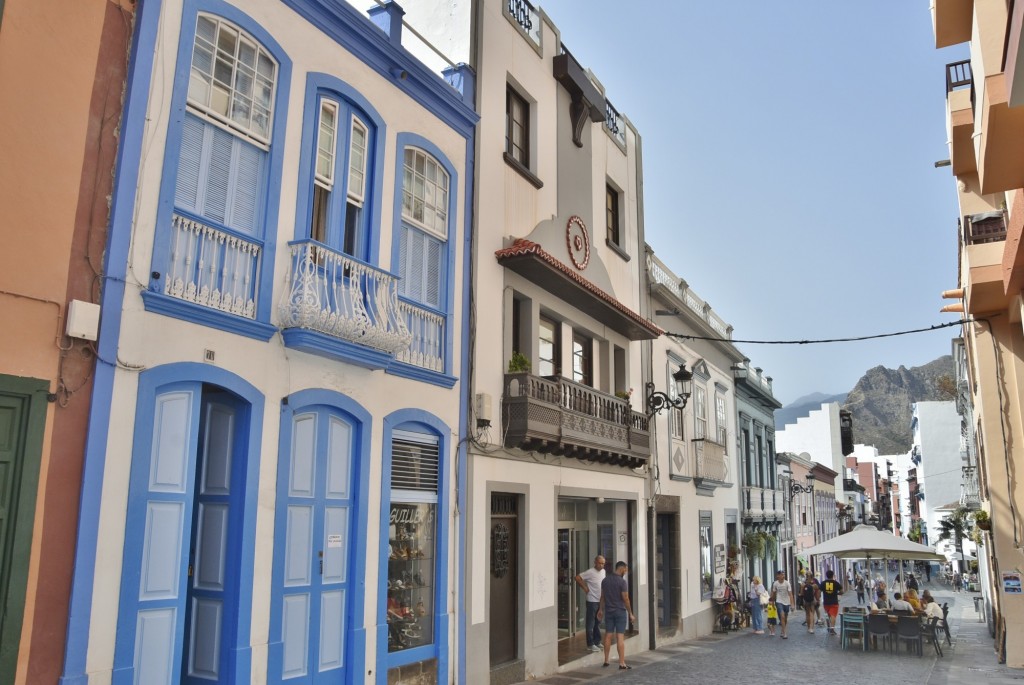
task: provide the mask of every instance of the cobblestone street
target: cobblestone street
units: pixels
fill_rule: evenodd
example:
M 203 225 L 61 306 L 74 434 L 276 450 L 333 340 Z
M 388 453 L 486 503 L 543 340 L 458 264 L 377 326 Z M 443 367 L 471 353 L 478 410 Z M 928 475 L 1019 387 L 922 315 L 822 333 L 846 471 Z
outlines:
M 950 602 L 949 617 L 953 646 L 943 643 L 944 657 L 937 657 L 931 645 L 926 645 L 923 657 L 908 655 L 904 646 L 898 655 L 883 650 L 863 652 L 857 646 L 849 650 L 842 650 L 839 637 L 827 635 L 823 626 L 810 635 L 802 624 L 802 612 L 797 613 L 787 641 L 777 636 L 755 635 L 748 631 L 711 636 L 626 657 L 633 670 L 619 671 L 613 645 L 611 666 L 602 669 L 600 663 L 535 681 L 551 685 L 573 685 L 597 681 L 639 685 L 687 684 L 702 685 L 720 682 L 749 683 L 797 682 L 836 685 L 907 683 L 918 685 L 937 685 L 973 683 L 1024 683 L 1024 670 L 1009 669 L 997 663 L 987 626 L 975 611 L 971 593 L 953 593 L 946 586 L 931 584 L 922 586 L 931 589 L 939 604 Z M 844 597 L 843 605 L 854 604 L 851 597 Z

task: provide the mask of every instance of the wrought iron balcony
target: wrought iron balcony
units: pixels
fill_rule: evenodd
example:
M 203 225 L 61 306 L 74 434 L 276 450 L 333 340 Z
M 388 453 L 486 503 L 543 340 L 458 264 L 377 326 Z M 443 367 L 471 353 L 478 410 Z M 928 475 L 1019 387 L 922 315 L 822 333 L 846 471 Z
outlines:
M 170 257 L 165 280 L 164 294 L 195 304 L 250 319 L 255 319 L 262 245 L 230 232 L 203 224 L 199 221 L 174 213 L 172 217 L 172 233 Z
M 563 455 L 583 460 L 627 466 L 633 468 L 644 465 L 650 459 L 650 434 L 648 416 L 632 410 L 628 401 L 561 377 L 540 377 L 525 373 L 505 374 L 502 413 L 506 447 Z
M 309 339 L 286 332 L 286 342 L 296 341 L 299 348 L 309 347 L 311 352 L 333 356 L 331 340 L 374 351 L 360 359 L 367 367 L 382 368 L 398 353 L 408 351 L 413 338 L 406 324 L 412 311 L 400 307 L 397 295 L 397 280 L 393 275 L 311 240 L 289 242 L 290 260 L 284 297 L 279 310 L 282 328 L 319 334 L 322 339 Z M 339 348 L 339 355 L 348 355 Z

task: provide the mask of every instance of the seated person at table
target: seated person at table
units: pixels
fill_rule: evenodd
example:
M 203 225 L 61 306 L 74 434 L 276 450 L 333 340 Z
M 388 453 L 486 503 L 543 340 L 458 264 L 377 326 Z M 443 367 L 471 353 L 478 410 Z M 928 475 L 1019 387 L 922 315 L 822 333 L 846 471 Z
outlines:
M 937 603 L 928 590 L 925 590 L 922 596 L 921 601 L 924 607 L 924 614 L 929 618 L 944 618 L 942 608 Z
M 891 610 L 896 611 L 905 611 L 909 613 L 913 613 L 913 609 L 912 605 L 901 597 L 901 593 L 897 592 L 893 595 L 894 598 L 890 606 Z
M 920 612 L 923 610 L 923 606 L 917 594 L 917 591 L 909 588 L 904 595 L 903 599 L 910 604 L 915 612 Z
M 890 606 L 885 592 L 881 591 L 878 595 L 878 597 L 876 601 L 870 604 L 870 609 L 872 612 L 889 610 Z

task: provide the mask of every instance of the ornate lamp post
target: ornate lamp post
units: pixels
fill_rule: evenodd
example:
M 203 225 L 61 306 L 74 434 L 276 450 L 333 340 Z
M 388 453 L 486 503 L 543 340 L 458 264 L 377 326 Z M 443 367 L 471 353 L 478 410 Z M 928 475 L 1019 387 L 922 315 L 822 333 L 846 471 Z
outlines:
M 692 392 L 692 383 L 693 373 L 685 368 L 684 362 L 676 373 L 672 374 L 675 387 L 675 398 L 664 392 L 654 390 L 655 386 L 654 382 L 648 382 L 646 386 L 649 393 L 647 398 L 648 416 L 652 416 L 667 408 L 684 408 Z

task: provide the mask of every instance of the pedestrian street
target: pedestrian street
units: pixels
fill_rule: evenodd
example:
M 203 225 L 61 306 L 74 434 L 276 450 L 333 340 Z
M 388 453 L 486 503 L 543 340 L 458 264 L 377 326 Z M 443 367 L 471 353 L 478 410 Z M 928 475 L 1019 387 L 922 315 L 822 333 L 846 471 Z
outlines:
M 574 685 L 599 681 L 638 685 L 703 685 L 719 682 L 763 684 L 778 682 L 820 683 L 831 685 L 882 685 L 901 683 L 920 685 L 946 685 L 970 683 L 1000 684 L 1024 682 L 1024 673 L 998 664 L 993 653 L 987 624 L 980 621 L 973 602 L 974 593 L 954 593 L 948 586 L 935 582 L 921 585 L 921 589 L 929 588 L 939 604 L 948 603 L 952 646 L 942 643 L 944 657 L 938 657 L 931 645 L 926 643 L 921 657 L 909 653 L 904 643 L 897 654 L 884 649 L 863 651 L 855 644 L 851 649 L 842 650 L 839 636 L 829 636 L 824 626 L 817 627 L 812 635 L 803 624 L 803 611 L 794 610 L 787 641 L 776 635 L 754 635 L 750 629 L 708 636 L 634 654 L 627 649 L 627 662 L 634 668 L 625 672 L 618 669 L 615 649 L 613 645 L 608 669 L 601 667 L 602 654 L 597 653 L 580 660 L 587 665 L 533 682 L 551 685 Z M 855 595 L 852 591 L 842 595 L 841 606 L 856 606 Z

